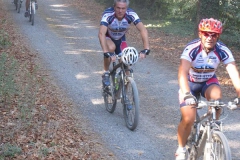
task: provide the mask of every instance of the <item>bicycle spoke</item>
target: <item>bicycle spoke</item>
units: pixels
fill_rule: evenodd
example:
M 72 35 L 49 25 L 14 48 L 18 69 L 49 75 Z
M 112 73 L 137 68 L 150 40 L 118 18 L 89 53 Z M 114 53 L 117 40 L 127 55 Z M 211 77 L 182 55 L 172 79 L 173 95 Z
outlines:
M 115 99 L 114 88 L 114 81 L 113 79 L 114 75 L 110 75 L 110 81 L 111 85 L 103 88 L 103 94 L 105 106 L 107 111 L 111 113 L 113 113 L 115 111 L 117 100 Z
M 138 91 L 136 85 L 134 81 L 131 77 L 128 77 L 128 81 L 126 85 L 125 86 L 125 98 L 123 103 L 124 107 L 124 116 L 127 127 L 131 130 L 133 130 L 137 127 L 139 116 L 139 106 Z

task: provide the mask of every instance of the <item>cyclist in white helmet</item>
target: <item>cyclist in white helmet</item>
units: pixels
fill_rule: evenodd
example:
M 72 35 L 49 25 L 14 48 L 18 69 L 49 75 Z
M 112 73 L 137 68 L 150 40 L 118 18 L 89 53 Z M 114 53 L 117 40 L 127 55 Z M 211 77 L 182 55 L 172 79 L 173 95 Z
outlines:
M 113 7 L 106 9 L 103 13 L 100 25 L 99 33 L 98 35 L 101 46 L 103 51 L 104 59 L 104 73 L 102 76 L 102 81 L 104 86 L 108 86 L 110 85 L 109 74 L 109 67 L 111 60 L 114 61 L 116 60 L 115 54 L 120 54 L 124 48 L 128 47 L 127 46 L 125 34 L 129 28 L 131 23 L 133 23 L 139 31 L 142 38 L 144 50 L 140 53 L 140 58 L 145 58 L 147 53 L 148 55 L 150 51 L 149 48 L 148 32 L 138 16 L 136 12 L 129 8 L 128 9 L 129 4 L 129 0 L 114 0 L 114 2 Z

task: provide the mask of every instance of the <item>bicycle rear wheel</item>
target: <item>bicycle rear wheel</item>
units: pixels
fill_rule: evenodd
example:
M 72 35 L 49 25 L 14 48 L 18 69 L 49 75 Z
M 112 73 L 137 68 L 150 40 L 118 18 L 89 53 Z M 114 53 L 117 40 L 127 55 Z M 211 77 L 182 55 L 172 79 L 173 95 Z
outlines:
M 105 86 L 103 89 L 103 93 L 104 101 L 106 109 L 109 113 L 113 113 L 115 110 L 117 102 L 117 99 L 115 97 L 115 93 L 114 89 L 115 83 L 114 84 L 115 80 L 114 82 L 115 75 L 114 74 L 110 74 L 110 81 L 111 85 L 109 86 Z
M 31 15 L 29 11 L 28 10 L 29 16 L 29 22 L 31 22 L 32 18 L 32 12 Z
M 20 0 L 14 0 L 14 2 L 16 10 L 18 9 L 18 1 Z
M 31 13 L 31 24 L 34 25 L 34 18 L 35 12 L 32 6 Z
M 124 117 L 126 124 L 127 128 L 131 129 L 129 130 L 133 130 L 137 127 L 139 119 L 139 100 L 137 87 L 135 82 L 132 77 L 128 77 L 127 80 L 128 81 L 126 85 L 125 86 L 124 92 L 123 94 L 127 95 L 122 97 L 127 97 L 124 99 L 123 106 L 123 111 Z
M 230 147 L 229 146 L 228 141 L 226 137 L 222 132 L 218 131 L 213 131 L 212 138 L 211 146 L 210 155 L 214 160 L 232 160 Z M 204 160 L 208 160 L 209 158 L 206 153 L 207 153 L 207 149 L 205 146 Z
M 187 147 L 186 160 L 196 160 L 197 156 L 197 149 L 195 145 L 194 144 L 194 140 L 196 133 L 196 128 L 195 130 L 194 126 L 192 126 L 191 132 L 187 140 L 186 149 Z
M 18 0 L 17 5 L 17 12 L 20 13 L 21 4 L 21 0 Z

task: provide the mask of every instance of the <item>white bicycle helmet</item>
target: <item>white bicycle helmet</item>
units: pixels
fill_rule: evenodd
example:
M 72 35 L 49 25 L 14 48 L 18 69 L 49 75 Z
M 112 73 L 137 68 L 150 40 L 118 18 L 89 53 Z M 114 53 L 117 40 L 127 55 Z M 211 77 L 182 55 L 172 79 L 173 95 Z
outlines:
M 133 47 L 126 47 L 126 48 L 122 50 L 122 54 L 121 58 L 122 62 L 126 65 L 131 65 L 137 62 L 138 58 L 138 51 Z

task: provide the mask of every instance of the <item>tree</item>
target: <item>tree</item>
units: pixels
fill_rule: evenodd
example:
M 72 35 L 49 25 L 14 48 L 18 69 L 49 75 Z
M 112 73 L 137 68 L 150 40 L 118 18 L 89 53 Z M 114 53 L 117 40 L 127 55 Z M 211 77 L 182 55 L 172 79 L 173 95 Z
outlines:
M 195 27 L 194 36 L 198 36 L 198 25 L 201 20 L 201 19 L 206 18 L 210 18 L 219 19 L 220 5 L 220 0 L 198 0 L 196 4 L 197 6 L 197 12 L 196 23 Z

